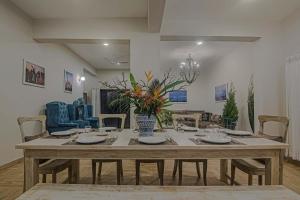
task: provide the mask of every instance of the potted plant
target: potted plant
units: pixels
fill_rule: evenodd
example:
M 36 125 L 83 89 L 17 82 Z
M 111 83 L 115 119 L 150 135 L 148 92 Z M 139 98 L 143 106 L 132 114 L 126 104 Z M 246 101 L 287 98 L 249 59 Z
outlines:
M 254 89 L 253 78 L 253 74 L 250 79 L 250 81 L 248 89 L 248 114 L 249 122 L 253 133 L 254 131 Z
M 233 83 L 231 83 L 229 92 L 228 93 L 228 97 L 224 106 L 223 112 L 223 116 L 224 124 L 225 128 L 234 129 L 235 129 L 238 118 L 238 110 L 235 99 L 235 96 L 236 92 Z
M 166 96 L 170 92 L 182 88 L 184 81 L 175 79 L 170 72 L 164 74 L 163 80 L 156 79 L 151 72 L 145 72 L 146 80 L 144 81 L 136 81 L 136 80 L 133 74 L 130 74 L 129 80 L 130 84 L 129 88 L 127 82 L 123 77 L 122 81 L 115 82 L 114 84 L 102 83 L 107 87 L 116 89 L 119 93 L 119 97 L 110 104 L 120 107 L 124 111 L 129 110 L 132 105 L 134 108 L 134 112 L 136 115 L 136 121 L 139 128 L 140 136 L 153 136 L 153 131 L 156 121 L 158 122 L 160 128 L 162 128 L 162 125 L 160 117 L 161 114 L 166 111 L 166 107 L 171 106 L 171 104 Z M 127 102 L 127 104 L 123 104 L 122 102 Z

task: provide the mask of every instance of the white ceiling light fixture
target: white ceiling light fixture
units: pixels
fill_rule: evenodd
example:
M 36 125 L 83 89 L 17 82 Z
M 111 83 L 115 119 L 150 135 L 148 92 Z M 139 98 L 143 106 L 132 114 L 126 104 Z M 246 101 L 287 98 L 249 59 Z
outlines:
M 105 46 L 109 46 L 110 44 L 106 42 L 102 44 Z
M 203 41 L 198 41 L 196 44 L 199 46 L 203 44 Z
M 180 75 L 183 80 L 189 84 L 191 84 L 199 77 L 200 73 L 200 63 L 196 61 L 195 62 L 191 55 L 192 54 L 189 54 L 185 62 L 181 62 L 179 66 L 180 70 Z
M 81 76 L 80 79 L 80 81 L 84 82 L 86 80 L 85 76 Z

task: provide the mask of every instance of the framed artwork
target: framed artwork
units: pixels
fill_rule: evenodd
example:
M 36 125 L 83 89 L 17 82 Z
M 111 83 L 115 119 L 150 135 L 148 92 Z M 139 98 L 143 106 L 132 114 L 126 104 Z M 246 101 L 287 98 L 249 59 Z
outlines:
M 169 100 L 170 102 L 179 103 L 186 103 L 187 101 L 187 90 L 174 90 L 176 91 L 169 92 Z
M 68 93 L 72 93 L 73 79 L 73 75 L 72 73 L 67 71 L 66 69 L 64 72 L 64 91 Z
M 32 86 L 44 88 L 45 86 L 45 68 L 38 65 L 25 60 L 23 60 L 23 84 L 26 85 L 30 85 Z
M 227 97 L 227 92 L 228 84 L 225 84 L 217 86 L 215 88 L 215 101 L 217 102 L 221 102 L 226 101 Z

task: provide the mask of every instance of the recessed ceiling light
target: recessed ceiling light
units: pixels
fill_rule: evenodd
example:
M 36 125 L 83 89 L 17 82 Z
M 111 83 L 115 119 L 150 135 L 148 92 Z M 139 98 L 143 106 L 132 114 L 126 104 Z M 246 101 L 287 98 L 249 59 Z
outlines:
M 109 43 L 103 43 L 104 46 L 109 46 Z
M 199 41 L 198 40 L 197 45 L 202 45 L 203 43 L 203 41 Z

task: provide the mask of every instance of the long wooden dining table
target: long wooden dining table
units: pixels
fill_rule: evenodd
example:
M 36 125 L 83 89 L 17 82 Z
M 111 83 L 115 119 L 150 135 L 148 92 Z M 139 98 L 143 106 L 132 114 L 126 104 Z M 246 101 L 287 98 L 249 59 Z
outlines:
M 266 168 L 265 183 L 268 185 L 278 185 L 282 184 L 282 179 L 283 159 L 284 151 L 289 145 L 260 137 L 232 137 L 233 143 L 227 144 L 213 144 L 205 143 L 197 144 L 192 140 L 200 137 L 193 132 L 178 132 L 172 129 L 168 129 L 163 132 L 155 133 L 158 135 L 164 136 L 173 141 L 172 144 L 145 145 L 143 144 L 131 144 L 131 141 L 136 139 L 139 134 L 127 128 L 120 132 L 110 132 L 108 137 L 116 139 L 113 143 L 108 145 L 99 143 L 99 144 L 84 145 L 72 143 L 73 137 L 61 139 L 53 137 L 40 138 L 24 143 L 16 145 L 16 149 L 24 149 L 24 166 L 25 190 L 29 189 L 39 182 L 39 176 L 38 171 L 39 159 L 71 159 L 74 161 L 73 170 L 73 182 L 76 183 L 79 179 L 79 159 L 121 159 L 125 160 L 146 159 L 220 159 L 220 180 L 227 183 L 228 179 L 227 175 L 228 159 L 251 158 L 266 158 Z

